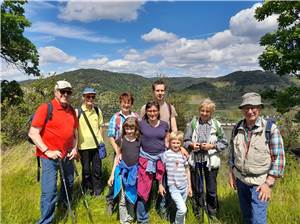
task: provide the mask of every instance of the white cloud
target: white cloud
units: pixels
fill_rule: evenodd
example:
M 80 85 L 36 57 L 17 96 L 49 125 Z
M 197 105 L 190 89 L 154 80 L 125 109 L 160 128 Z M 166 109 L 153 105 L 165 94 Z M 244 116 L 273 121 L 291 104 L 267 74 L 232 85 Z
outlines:
M 40 64 L 57 63 L 62 63 L 71 64 L 76 62 L 76 57 L 68 55 L 63 51 L 60 49 L 53 46 L 45 46 L 47 47 L 42 47 L 38 49 L 39 54 L 40 58 Z
M 278 16 L 277 15 L 273 15 L 268 17 L 264 20 L 260 22 L 257 21 L 254 17 L 256 8 L 261 6 L 262 4 L 261 3 L 257 3 L 252 6 L 252 7 L 248 9 L 242 10 L 230 19 L 230 29 L 233 35 L 238 36 L 247 37 L 252 40 L 256 42 L 257 41 L 266 33 L 275 30 L 277 27 L 277 20 Z
M 80 1 L 82 2 L 72 0 L 67 2 L 65 6 L 61 10 L 58 18 L 62 19 L 66 21 L 71 21 L 75 20 L 83 22 L 88 22 L 98 20 L 103 20 L 128 21 L 136 20 L 138 16 L 138 11 L 141 10 L 144 1 L 118 1 L 114 0 L 106 1 L 88 1 L 90 2 Z
M 13 64 L 10 64 L 5 61 L 2 58 L 1 60 L 1 80 L 6 80 L 10 81 L 14 80 L 19 81 L 23 80 L 28 79 L 28 75 L 23 72 L 22 72 L 16 68 Z
M 177 39 L 177 38 L 175 34 L 166 32 L 156 28 L 153 28 L 149 33 L 142 35 L 142 39 L 144 39 L 146 41 L 157 41 L 155 42 L 164 41 L 173 41 Z
M 97 43 L 104 43 L 108 44 L 123 43 L 127 41 L 123 39 L 117 39 L 103 36 L 99 36 L 97 35 L 93 32 L 82 28 L 69 26 L 60 24 L 60 25 L 50 22 L 36 22 L 38 23 L 33 23 L 32 27 L 28 29 L 28 31 L 33 32 L 41 33 L 51 35 L 55 37 L 61 37 L 75 39 L 83 40 L 85 41 Z

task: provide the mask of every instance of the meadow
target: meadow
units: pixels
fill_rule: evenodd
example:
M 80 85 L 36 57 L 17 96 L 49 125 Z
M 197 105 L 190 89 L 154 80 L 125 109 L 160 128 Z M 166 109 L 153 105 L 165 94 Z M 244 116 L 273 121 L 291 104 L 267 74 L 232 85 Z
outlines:
M 34 147 L 28 143 L 25 142 L 2 153 L 1 160 L 2 164 L 1 203 L 1 223 L 6 224 L 37 223 L 39 216 L 39 206 L 40 184 L 36 180 L 36 160 L 33 155 L 34 151 Z M 279 181 L 274 188 L 273 195 L 269 208 L 268 215 L 268 223 L 273 224 L 281 223 L 292 224 L 300 223 L 300 177 L 299 173 L 300 167 L 300 161 L 295 159 L 293 155 L 287 154 L 287 163 L 285 177 Z M 220 223 L 227 224 L 237 224 L 241 223 L 240 212 L 236 192 L 230 189 L 227 183 L 227 175 L 228 169 L 224 158 L 218 177 L 218 191 L 220 206 L 220 211 L 218 216 Z M 93 216 L 94 223 L 118 223 L 117 211 L 111 217 L 106 214 L 106 203 L 105 196 L 109 188 L 105 187 L 104 192 L 97 198 L 87 195 L 86 197 Z M 79 189 L 79 182 L 81 178 L 75 178 L 75 187 L 73 207 L 76 215 L 76 222 L 80 224 L 89 223 L 89 221 Z M 108 151 L 108 156 L 103 162 L 103 167 L 104 183 L 106 183 L 111 167 L 112 148 L 107 144 Z M 71 223 L 71 219 L 66 218 L 61 212 L 57 211 L 55 217 L 55 223 L 59 224 L 64 223 Z M 151 223 L 169 223 L 161 219 L 153 208 L 150 215 L 151 219 Z M 199 223 L 193 217 L 190 201 L 187 219 L 187 224 Z M 77 168 L 80 169 L 80 163 L 76 163 Z M 206 218 L 204 223 L 208 223 Z

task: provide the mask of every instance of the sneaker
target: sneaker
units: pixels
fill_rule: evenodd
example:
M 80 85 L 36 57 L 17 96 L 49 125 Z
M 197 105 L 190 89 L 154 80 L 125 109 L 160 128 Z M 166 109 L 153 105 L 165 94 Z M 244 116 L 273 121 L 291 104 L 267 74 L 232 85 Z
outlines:
M 114 208 L 113 204 L 109 203 L 107 206 L 107 214 L 110 216 L 112 216 Z

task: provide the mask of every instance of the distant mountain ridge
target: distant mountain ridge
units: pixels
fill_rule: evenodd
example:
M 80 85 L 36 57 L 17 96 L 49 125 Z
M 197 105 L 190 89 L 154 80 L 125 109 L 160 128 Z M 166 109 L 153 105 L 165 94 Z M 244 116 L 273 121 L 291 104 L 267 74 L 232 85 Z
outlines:
M 261 92 L 264 90 L 271 88 L 275 88 L 279 89 L 287 86 L 294 85 L 287 77 L 281 77 L 275 74 L 269 72 L 265 72 L 258 70 L 253 71 L 237 71 L 221 77 L 211 78 L 174 77 L 162 77 L 168 85 L 170 93 L 178 93 L 192 95 L 201 95 L 205 97 L 209 97 L 221 104 L 221 107 L 226 107 L 234 103 L 239 102 L 242 94 L 250 91 Z M 125 91 L 130 91 L 136 96 L 137 100 L 142 102 L 146 94 L 151 95 L 151 85 L 153 81 L 159 78 L 148 78 L 135 74 L 119 73 L 102 70 L 92 69 L 80 69 L 72 71 L 66 72 L 57 75 L 57 79 L 64 79 L 70 81 L 74 88 L 74 92 L 80 93 L 85 86 L 93 86 L 99 93 L 109 91 L 119 94 Z M 33 80 L 22 82 L 26 85 L 30 85 Z

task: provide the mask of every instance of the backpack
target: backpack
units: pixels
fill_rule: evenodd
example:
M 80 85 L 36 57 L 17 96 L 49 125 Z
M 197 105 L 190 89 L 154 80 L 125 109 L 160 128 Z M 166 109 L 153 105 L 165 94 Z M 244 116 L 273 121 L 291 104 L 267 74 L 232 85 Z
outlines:
M 266 139 L 265 143 L 269 145 L 270 145 L 271 135 L 271 129 L 273 124 L 276 124 L 276 121 L 272 118 L 268 118 L 267 121 L 265 132 L 265 139 Z M 244 120 L 240 120 L 234 127 L 232 131 L 232 140 L 238 133 L 238 129 L 241 125 Z
M 42 128 L 44 128 L 47 122 L 52 119 L 53 106 L 51 102 L 48 102 L 47 105 L 47 116 L 44 123 L 44 127 Z M 31 124 L 34 117 L 34 114 L 30 116 L 27 122 L 28 125 L 29 123 L 31 128 Z M 28 135 L 28 140 L 31 144 L 35 144 L 34 143 L 30 137 Z
M 78 108 L 78 120 L 79 120 L 82 113 L 82 108 L 80 108 L 82 107 Z M 99 116 L 99 108 L 95 106 L 94 107 L 94 108 L 96 112 L 97 116 Z
M 51 102 L 48 102 L 47 105 L 47 116 L 44 123 L 44 127 L 42 128 L 44 128 L 47 122 L 52 119 L 53 106 Z M 41 181 L 40 180 L 40 169 L 41 167 L 40 162 L 40 158 L 39 156 L 35 157 L 37 158 L 37 182 Z M 31 115 L 27 122 L 28 125 L 29 123 L 31 128 L 31 124 L 35 114 L 34 114 L 32 115 Z M 34 143 L 30 137 L 28 135 L 28 140 L 31 144 L 35 144 Z

